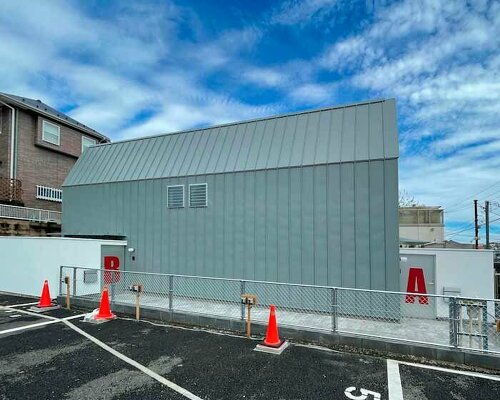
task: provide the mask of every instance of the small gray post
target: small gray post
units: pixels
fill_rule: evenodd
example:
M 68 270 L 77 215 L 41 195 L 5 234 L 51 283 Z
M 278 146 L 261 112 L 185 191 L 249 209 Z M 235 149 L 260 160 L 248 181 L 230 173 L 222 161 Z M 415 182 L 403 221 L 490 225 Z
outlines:
M 77 295 L 77 267 L 73 267 L 73 297 L 76 297 Z
M 338 328 L 338 297 L 337 288 L 331 288 L 330 292 L 331 302 L 331 326 L 332 332 L 337 332 Z
M 63 266 L 60 266 L 59 281 L 59 291 L 58 295 L 60 296 L 62 295 L 62 291 L 63 275 Z
M 483 302 L 482 313 L 482 336 L 483 334 L 482 346 L 483 350 L 488 350 L 488 314 L 487 312 L 488 302 L 486 301 Z
M 169 309 L 172 313 L 173 309 L 173 289 L 174 277 L 175 276 L 171 275 L 169 277 Z
M 245 281 L 241 280 L 240 283 L 240 300 L 241 304 L 240 309 L 240 316 L 241 320 L 244 320 L 245 318 L 245 305 L 241 300 L 241 295 L 242 297 L 244 293 L 245 295 L 245 285 L 246 287 Z
M 455 297 L 450 297 L 449 300 L 449 338 L 450 346 L 457 348 L 458 346 L 458 329 L 457 306 Z

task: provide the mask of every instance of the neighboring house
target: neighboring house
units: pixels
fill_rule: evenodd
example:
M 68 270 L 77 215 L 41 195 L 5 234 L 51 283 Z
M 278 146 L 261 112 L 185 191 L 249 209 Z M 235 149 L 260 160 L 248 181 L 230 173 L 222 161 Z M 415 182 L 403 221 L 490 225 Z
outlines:
M 400 243 L 402 247 L 419 247 L 431 243 L 444 243 L 444 210 L 439 206 L 417 206 L 413 207 L 399 207 L 399 225 Z
M 108 138 L 38 100 L 21 97 L 0 92 L 0 204 L 7 204 L 54 211 L 61 211 L 62 194 L 61 186 L 68 173 L 85 148 L 100 143 L 110 142 Z

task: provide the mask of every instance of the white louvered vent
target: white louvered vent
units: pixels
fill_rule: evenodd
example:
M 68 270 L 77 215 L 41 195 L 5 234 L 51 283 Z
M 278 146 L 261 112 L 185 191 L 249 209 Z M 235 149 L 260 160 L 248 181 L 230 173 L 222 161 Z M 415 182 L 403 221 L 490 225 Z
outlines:
M 206 182 L 201 184 L 189 184 L 189 193 L 190 207 L 207 207 L 207 186 Z
M 184 185 L 174 185 L 172 186 L 168 186 L 167 189 L 167 193 L 168 201 L 167 199 L 168 207 L 169 208 L 183 208 L 184 206 Z

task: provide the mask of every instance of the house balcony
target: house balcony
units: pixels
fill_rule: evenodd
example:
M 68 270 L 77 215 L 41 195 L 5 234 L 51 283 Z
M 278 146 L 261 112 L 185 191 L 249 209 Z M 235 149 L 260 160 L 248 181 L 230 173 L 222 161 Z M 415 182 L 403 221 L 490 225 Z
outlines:
M 17 205 L 21 206 L 24 205 L 22 198 L 23 192 L 22 187 L 22 183 L 20 180 L 0 177 L 0 203 L 4 204 Z

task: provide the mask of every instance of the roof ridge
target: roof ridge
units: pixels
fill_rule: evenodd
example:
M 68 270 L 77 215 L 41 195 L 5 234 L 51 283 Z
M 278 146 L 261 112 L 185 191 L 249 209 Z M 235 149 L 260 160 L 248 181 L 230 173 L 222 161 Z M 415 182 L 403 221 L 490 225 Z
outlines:
M 159 137 L 176 135 L 213 129 L 217 129 L 250 123 L 282 118 L 298 115 L 328 111 L 338 109 L 358 106 L 384 102 L 390 100 L 394 100 L 394 98 L 379 98 L 381 99 L 368 100 L 359 102 L 340 104 L 342 105 L 331 106 L 315 109 L 311 109 L 269 116 L 245 120 L 213 125 L 199 128 L 194 128 L 183 130 L 150 135 L 128 139 L 116 141 L 108 143 L 103 143 L 96 145 L 97 147 L 101 146 L 112 145 L 155 138 Z

